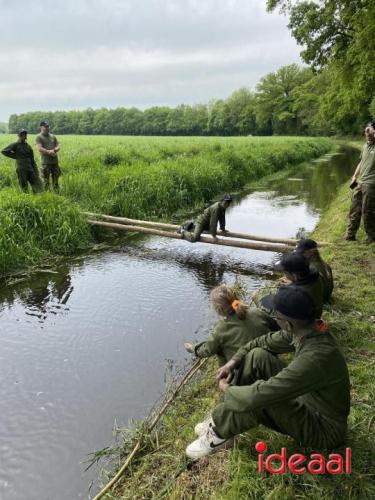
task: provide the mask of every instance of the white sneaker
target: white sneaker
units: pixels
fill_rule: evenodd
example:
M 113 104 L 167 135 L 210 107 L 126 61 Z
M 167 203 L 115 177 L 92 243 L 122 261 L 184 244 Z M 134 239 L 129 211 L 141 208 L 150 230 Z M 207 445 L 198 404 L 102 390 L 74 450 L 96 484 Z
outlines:
M 209 428 L 213 426 L 214 424 L 211 416 L 210 416 L 204 420 L 204 421 L 197 424 L 196 425 L 194 429 L 195 434 L 198 436 L 200 436 L 205 433 L 208 429 Z
M 219 438 L 214 431 L 213 427 L 208 427 L 207 431 L 203 434 L 197 439 L 187 446 L 186 451 L 186 455 L 191 459 L 195 460 L 213 453 L 224 447 L 228 440 L 226 439 Z

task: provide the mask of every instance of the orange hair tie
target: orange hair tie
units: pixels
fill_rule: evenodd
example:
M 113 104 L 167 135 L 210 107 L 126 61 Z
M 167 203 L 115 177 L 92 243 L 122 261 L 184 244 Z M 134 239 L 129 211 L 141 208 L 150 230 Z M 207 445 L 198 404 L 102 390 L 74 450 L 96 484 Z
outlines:
M 239 300 L 234 300 L 233 302 L 232 300 L 231 306 L 234 311 L 237 311 L 238 308 L 241 303 L 241 301 Z
M 320 320 L 318 324 L 318 328 L 321 333 L 323 333 L 327 331 L 328 331 L 328 324 L 322 320 Z

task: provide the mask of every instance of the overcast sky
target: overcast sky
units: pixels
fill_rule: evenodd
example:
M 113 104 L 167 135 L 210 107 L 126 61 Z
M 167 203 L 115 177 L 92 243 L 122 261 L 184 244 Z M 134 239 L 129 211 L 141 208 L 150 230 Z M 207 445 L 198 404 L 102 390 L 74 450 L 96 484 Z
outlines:
M 156 105 L 170 105 L 204 103 L 213 98 L 225 98 L 238 88 L 244 86 L 253 89 L 261 77 L 287 64 L 300 63 L 299 49 L 286 28 L 287 19 L 278 13 L 268 14 L 265 7 L 266 0 L 53 0 L 0 0 L 0 120 L 7 120 L 10 114 L 36 110 L 62 110 L 119 106 L 144 108 Z

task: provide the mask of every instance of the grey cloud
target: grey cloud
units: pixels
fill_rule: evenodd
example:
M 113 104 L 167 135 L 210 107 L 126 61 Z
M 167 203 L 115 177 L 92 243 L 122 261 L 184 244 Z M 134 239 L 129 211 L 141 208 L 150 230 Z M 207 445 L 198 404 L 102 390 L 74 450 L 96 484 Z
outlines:
M 50 4 L 36 0 L 31 2 L 0 0 L 0 5 L 3 29 L 0 34 L 0 44 L 7 49 L 0 52 L 0 119 L 6 119 L 9 114 L 38 109 L 72 109 L 90 107 L 173 105 L 181 103 L 195 103 L 228 96 L 234 90 L 242 86 L 254 87 L 262 76 L 286 64 L 299 61 L 298 49 L 285 27 L 286 18 L 266 14 L 264 0 L 212 0 L 200 1 L 152 0 L 148 1 L 92 0 L 55 2 Z

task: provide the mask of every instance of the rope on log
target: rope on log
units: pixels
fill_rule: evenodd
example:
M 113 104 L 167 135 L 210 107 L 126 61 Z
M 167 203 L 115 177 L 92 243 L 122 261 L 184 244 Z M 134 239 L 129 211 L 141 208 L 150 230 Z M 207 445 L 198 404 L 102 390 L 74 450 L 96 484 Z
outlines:
M 147 432 L 151 432 L 165 412 L 168 407 L 173 401 L 181 389 L 195 374 L 203 365 L 207 362 L 208 358 L 197 360 L 190 369 L 185 375 L 178 385 L 155 416 L 151 423 L 147 428 Z M 125 462 L 117 473 L 107 484 L 94 498 L 93 500 L 100 500 L 118 481 L 136 454 L 139 449 L 141 445 L 141 437 L 139 439 L 128 457 Z
M 111 216 L 103 214 L 99 214 L 88 212 L 83 212 L 83 214 L 89 217 L 99 218 L 111 222 L 122 223 L 126 225 L 133 225 L 158 228 L 176 231 L 180 226 L 173 224 L 162 223 L 160 222 L 146 221 L 121 217 Z M 244 233 L 240 233 L 227 231 L 226 233 L 218 232 L 219 236 L 228 237 L 257 241 L 262 241 L 266 242 L 286 244 L 294 247 L 297 243 L 298 239 L 278 238 L 262 236 Z M 205 231 L 204 234 L 210 234 Z
M 219 238 L 215 242 L 212 237 L 201 236 L 198 242 L 205 243 L 226 246 L 273 252 L 290 252 L 292 248 L 288 245 L 258 243 L 247 241 L 242 241 L 226 238 Z M 136 232 L 161 236 L 181 240 L 181 235 L 172 232 L 138 226 L 129 225 L 105 222 L 88 219 L 87 221 L 89 224 L 122 231 Z

